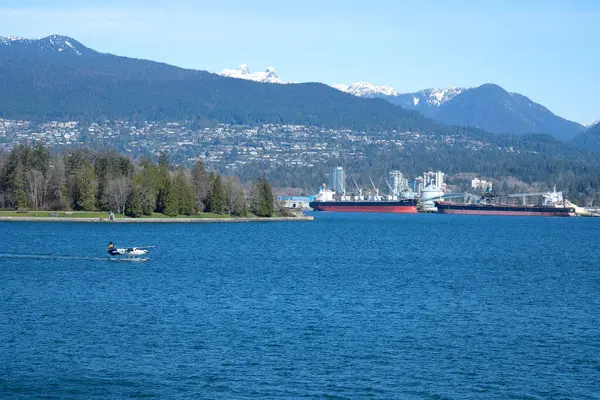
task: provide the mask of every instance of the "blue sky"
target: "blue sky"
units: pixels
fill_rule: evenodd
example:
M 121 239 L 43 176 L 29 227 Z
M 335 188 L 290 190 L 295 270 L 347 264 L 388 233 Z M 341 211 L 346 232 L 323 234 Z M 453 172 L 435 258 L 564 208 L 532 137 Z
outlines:
M 65 0 L 1 0 L 0 5 L 0 35 L 34 38 L 56 33 L 71 36 L 89 47 L 105 52 L 160 61 L 184 67 L 217 72 L 246 62 L 253 72 L 274 66 L 282 80 L 339 83 L 366 81 L 381 85 L 390 85 L 400 92 L 409 92 L 431 87 L 472 86 L 492 82 L 525 95 L 563 117 L 585 124 L 600 118 L 600 2 L 589 0 L 556 1 L 552 0 L 478 0 L 367 1 L 309 0 L 206 1 L 178 0 L 165 1 Z

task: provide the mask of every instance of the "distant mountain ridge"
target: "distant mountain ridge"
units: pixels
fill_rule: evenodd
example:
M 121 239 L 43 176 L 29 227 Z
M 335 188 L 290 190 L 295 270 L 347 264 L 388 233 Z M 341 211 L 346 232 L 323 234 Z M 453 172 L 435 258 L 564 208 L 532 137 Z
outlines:
M 347 94 L 320 83 L 306 83 L 287 85 L 258 83 L 248 79 L 234 79 L 205 71 L 185 69 L 158 62 L 130 58 L 96 52 L 69 37 L 55 35 L 36 40 L 4 38 L 0 44 L 0 118 L 18 119 L 67 120 L 104 120 L 117 119 L 140 120 L 187 120 L 201 125 L 216 122 L 241 125 L 271 123 L 305 125 L 365 131 L 413 130 L 418 131 L 438 129 L 450 133 L 456 128 L 442 126 L 414 111 L 403 109 L 381 99 L 365 99 Z
M 395 96 L 376 95 L 404 108 L 418 111 L 425 116 L 445 124 L 468 126 L 479 128 L 495 133 L 545 133 L 550 134 L 563 141 L 567 141 L 586 129 L 583 125 L 557 116 L 545 107 L 518 93 L 509 92 L 497 85 L 489 83 L 477 87 L 459 88 L 454 87 L 443 89 L 428 89 L 413 93 L 399 94 Z
M 0 116 L 55 118 L 96 118 L 101 117 L 209 120 L 227 123 L 248 123 L 267 122 L 307 124 L 363 130 L 418 129 L 449 129 L 436 124 L 427 118 L 446 124 L 478 128 L 497 133 L 549 133 L 566 142 L 585 130 L 583 126 L 556 116 L 546 108 L 517 93 L 510 93 L 493 83 L 470 88 L 428 89 L 413 93 L 401 94 L 390 87 L 359 82 L 349 85 L 337 85 L 337 90 L 324 84 L 310 83 L 291 85 L 259 85 L 255 83 L 285 83 L 271 66 L 265 72 L 251 73 L 247 65 L 215 74 L 204 71 L 184 69 L 153 61 L 133 59 L 97 52 L 66 36 L 53 35 L 40 39 L 0 37 L 0 84 L 3 89 L 0 99 Z
M 375 85 L 368 82 L 356 82 L 349 84 L 333 84 L 332 87 L 346 93 L 365 98 L 380 98 L 406 109 L 414 110 L 429 118 L 445 124 L 474 127 L 479 128 L 495 133 L 514 133 L 518 134 L 535 133 L 545 133 L 550 134 L 563 141 L 568 141 L 587 129 L 583 125 L 557 116 L 545 107 L 518 93 L 509 92 L 497 85 L 489 83 L 476 87 L 466 87 L 432 88 L 410 93 L 401 93 L 390 86 Z M 220 75 L 271 83 L 283 83 L 271 66 L 263 73 L 250 73 L 248 66 L 244 64 L 235 70 L 224 70 Z
M 494 84 L 485 84 L 478 87 L 464 90 L 437 108 L 430 117 L 442 123 L 477 127 L 495 133 L 545 133 L 550 134 L 563 141 L 568 141 L 585 129 L 582 125 L 557 116 L 545 107 L 518 93 L 510 93 L 499 86 Z

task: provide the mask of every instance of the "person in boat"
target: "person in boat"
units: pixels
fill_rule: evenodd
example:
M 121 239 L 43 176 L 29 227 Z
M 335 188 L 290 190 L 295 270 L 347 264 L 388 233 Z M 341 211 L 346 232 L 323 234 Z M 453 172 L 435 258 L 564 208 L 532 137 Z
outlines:
M 117 250 L 112 242 L 109 242 L 108 247 L 108 253 L 111 255 L 117 255 L 121 254 L 118 249 Z

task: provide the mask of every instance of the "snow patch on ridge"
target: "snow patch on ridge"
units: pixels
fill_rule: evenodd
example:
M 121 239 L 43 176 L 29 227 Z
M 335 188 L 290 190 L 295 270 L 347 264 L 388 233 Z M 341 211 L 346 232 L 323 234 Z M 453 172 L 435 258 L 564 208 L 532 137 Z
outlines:
M 367 82 L 355 82 L 350 84 L 338 84 L 330 85 L 336 89 L 360 97 L 367 97 L 390 96 L 398 96 L 399 94 L 395 89 L 390 86 L 380 86 Z
M 81 55 L 81 51 L 80 53 L 68 40 L 65 40 L 64 43 L 65 44 L 73 50 L 77 55 Z M 62 50 L 61 48 L 60 50 Z
M 0 37 L 0 45 L 11 46 L 17 46 L 21 45 L 37 47 L 37 50 L 63 52 L 66 50 L 81 56 L 83 51 L 90 51 L 73 39 L 66 36 L 56 35 L 51 35 L 46 37 L 37 39 L 30 39 L 14 36 L 4 37 Z
M 10 36 L 6 37 L 0 36 L 0 43 L 9 45 L 12 42 L 26 40 L 26 39 L 21 37 L 15 36 Z
M 452 99 L 464 91 L 468 89 L 468 88 L 449 87 L 444 89 L 426 89 L 415 93 L 414 99 L 421 98 L 427 102 L 431 106 L 435 107 L 439 107 Z M 416 100 L 415 105 L 418 105 L 418 100 Z
M 276 70 L 272 67 L 269 66 L 264 72 L 251 73 L 249 68 L 247 64 L 242 64 L 236 69 L 224 69 L 219 75 L 232 78 L 243 79 L 260 82 L 271 83 L 284 83 L 278 76 Z

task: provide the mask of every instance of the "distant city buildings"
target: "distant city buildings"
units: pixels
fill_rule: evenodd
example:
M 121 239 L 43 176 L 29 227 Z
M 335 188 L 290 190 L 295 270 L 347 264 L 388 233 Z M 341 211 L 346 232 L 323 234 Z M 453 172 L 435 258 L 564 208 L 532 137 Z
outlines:
M 365 165 L 368 159 L 375 165 L 380 154 L 415 154 L 451 144 L 467 151 L 479 151 L 492 148 L 490 143 L 467 136 L 392 130 L 380 132 L 359 132 L 347 129 L 328 129 L 316 126 L 283 124 L 263 124 L 249 125 L 215 124 L 207 126 L 188 121 L 148 121 L 110 120 L 87 123 L 72 121 L 35 121 L 0 119 L 0 151 L 8 151 L 17 144 L 41 142 L 54 150 L 87 147 L 102 149 L 114 149 L 128 154 L 135 159 L 141 157 L 156 157 L 161 151 L 166 154 L 172 164 L 189 166 L 200 160 L 210 169 L 226 174 L 237 174 L 241 171 L 274 171 L 286 167 L 289 181 L 294 182 L 294 175 L 317 167 L 321 173 L 323 166 L 342 160 L 349 165 Z M 386 183 L 373 176 L 383 192 L 400 193 L 410 190 L 418 195 L 427 187 L 433 185 L 441 190 L 445 190 L 444 173 L 440 171 L 429 171 L 412 179 L 404 172 L 394 170 L 388 173 Z M 339 166 L 330 172 L 328 184 L 340 194 L 345 193 L 350 182 L 354 191 L 353 181 L 346 182 L 348 172 Z M 355 170 L 351 172 L 361 177 L 365 185 L 364 171 Z M 509 152 L 509 148 L 500 149 Z
M 421 193 L 424 187 L 424 181 L 423 177 L 417 177 L 410 181 L 409 182 L 409 187 L 411 191 L 417 194 Z

